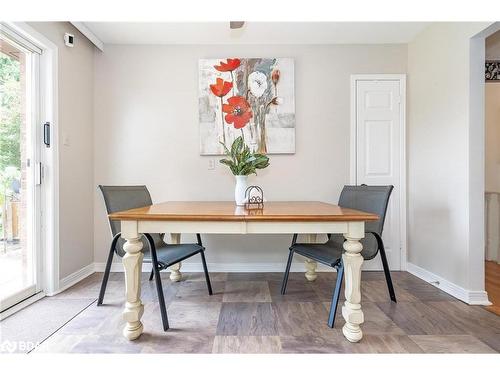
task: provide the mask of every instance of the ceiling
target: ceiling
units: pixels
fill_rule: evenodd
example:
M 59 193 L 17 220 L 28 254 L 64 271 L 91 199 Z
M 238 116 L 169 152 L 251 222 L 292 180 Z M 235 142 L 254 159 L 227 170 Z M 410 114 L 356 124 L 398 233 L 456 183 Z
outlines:
M 104 44 L 253 44 L 379 44 L 408 43 L 430 23 L 424 22 L 246 22 L 242 29 L 230 30 L 228 22 L 187 22 L 143 23 L 121 22 L 80 22 Z

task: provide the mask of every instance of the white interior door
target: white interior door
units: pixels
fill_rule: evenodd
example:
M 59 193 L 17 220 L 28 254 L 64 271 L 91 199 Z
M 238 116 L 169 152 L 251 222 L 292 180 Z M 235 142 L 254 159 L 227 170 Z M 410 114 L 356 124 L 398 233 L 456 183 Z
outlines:
M 357 78 L 353 80 L 354 87 L 355 135 L 355 183 L 371 185 L 395 185 L 390 199 L 383 234 L 383 238 L 389 265 L 392 270 L 401 270 L 403 244 L 401 240 L 404 233 L 401 221 L 402 216 L 401 174 L 404 151 L 403 137 L 404 133 L 404 77 L 386 79 L 377 77 L 377 79 Z M 383 269 L 378 255 L 374 260 L 366 263 L 366 269 Z

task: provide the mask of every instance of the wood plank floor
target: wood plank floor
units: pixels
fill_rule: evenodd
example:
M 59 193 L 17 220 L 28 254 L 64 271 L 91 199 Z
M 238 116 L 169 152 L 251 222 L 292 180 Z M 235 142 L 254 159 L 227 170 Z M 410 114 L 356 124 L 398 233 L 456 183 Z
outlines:
M 479 306 L 469 306 L 406 272 L 393 272 L 393 278 L 398 299 L 397 305 L 389 300 L 382 272 L 364 272 L 362 278 L 363 307 L 366 321 L 363 325 L 364 339 L 356 344 L 347 342 L 340 331 L 344 322 L 339 309 L 334 330 L 326 325 L 331 294 L 336 278 L 336 273 L 320 273 L 317 280 L 312 283 L 307 282 L 302 273 L 291 273 L 287 295 L 279 295 L 282 273 L 211 273 L 214 296 L 208 296 L 202 273 L 185 274 L 182 283 L 171 283 L 166 272 L 162 276 L 171 329 L 163 333 L 154 283 L 147 280 L 147 274 L 143 274 L 142 296 L 145 307 L 143 319 L 145 326 L 143 335 L 134 342 L 127 341 L 121 334 L 123 324 L 121 313 L 124 300 L 123 273 L 111 274 L 104 306 L 97 307 L 96 302 L 102 274 L 94 274 L 57 296 L 44 299 L 0 322 L 0 352 L 111 353 L 449 353 L 494 353 L 500 351 L 500 317 Z
M 493 305 L 487 307 L 488 310 L 495 313 L 500 316 L 500 264 L 492 261 L 485 261 L 485 288 L 488 294 L 488 298 Z

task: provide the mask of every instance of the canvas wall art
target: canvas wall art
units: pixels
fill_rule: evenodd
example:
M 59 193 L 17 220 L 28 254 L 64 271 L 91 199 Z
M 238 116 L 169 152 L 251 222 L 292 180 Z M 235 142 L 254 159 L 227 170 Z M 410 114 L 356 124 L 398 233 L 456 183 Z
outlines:
M 199 105 L 200 151 L 201 155 L 223 155 L 223 143 L 229 147 L 237 137 L 241 136 L 252 151 L 268 154 L 289 154 L 295 152 L 295 109 L 294 86 L 294 61 L 290 58 L 223 58 L 219 59 L 204 59 L 199 61 Z

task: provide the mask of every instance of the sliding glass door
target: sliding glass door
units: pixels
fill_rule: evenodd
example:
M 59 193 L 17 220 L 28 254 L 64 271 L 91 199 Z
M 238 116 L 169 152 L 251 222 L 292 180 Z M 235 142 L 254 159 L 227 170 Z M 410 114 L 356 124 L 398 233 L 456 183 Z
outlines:
M 38 117 L 39 89 L 39 52 L 30 48 L 28 42 L 24 43 L 21 37 L 2 28 L 0 34 L 0 312 L 5 310 L 40 291 L 40 208 L 40 175 L 41 171 L 39 162 L 40 148 L 40 126 Z

